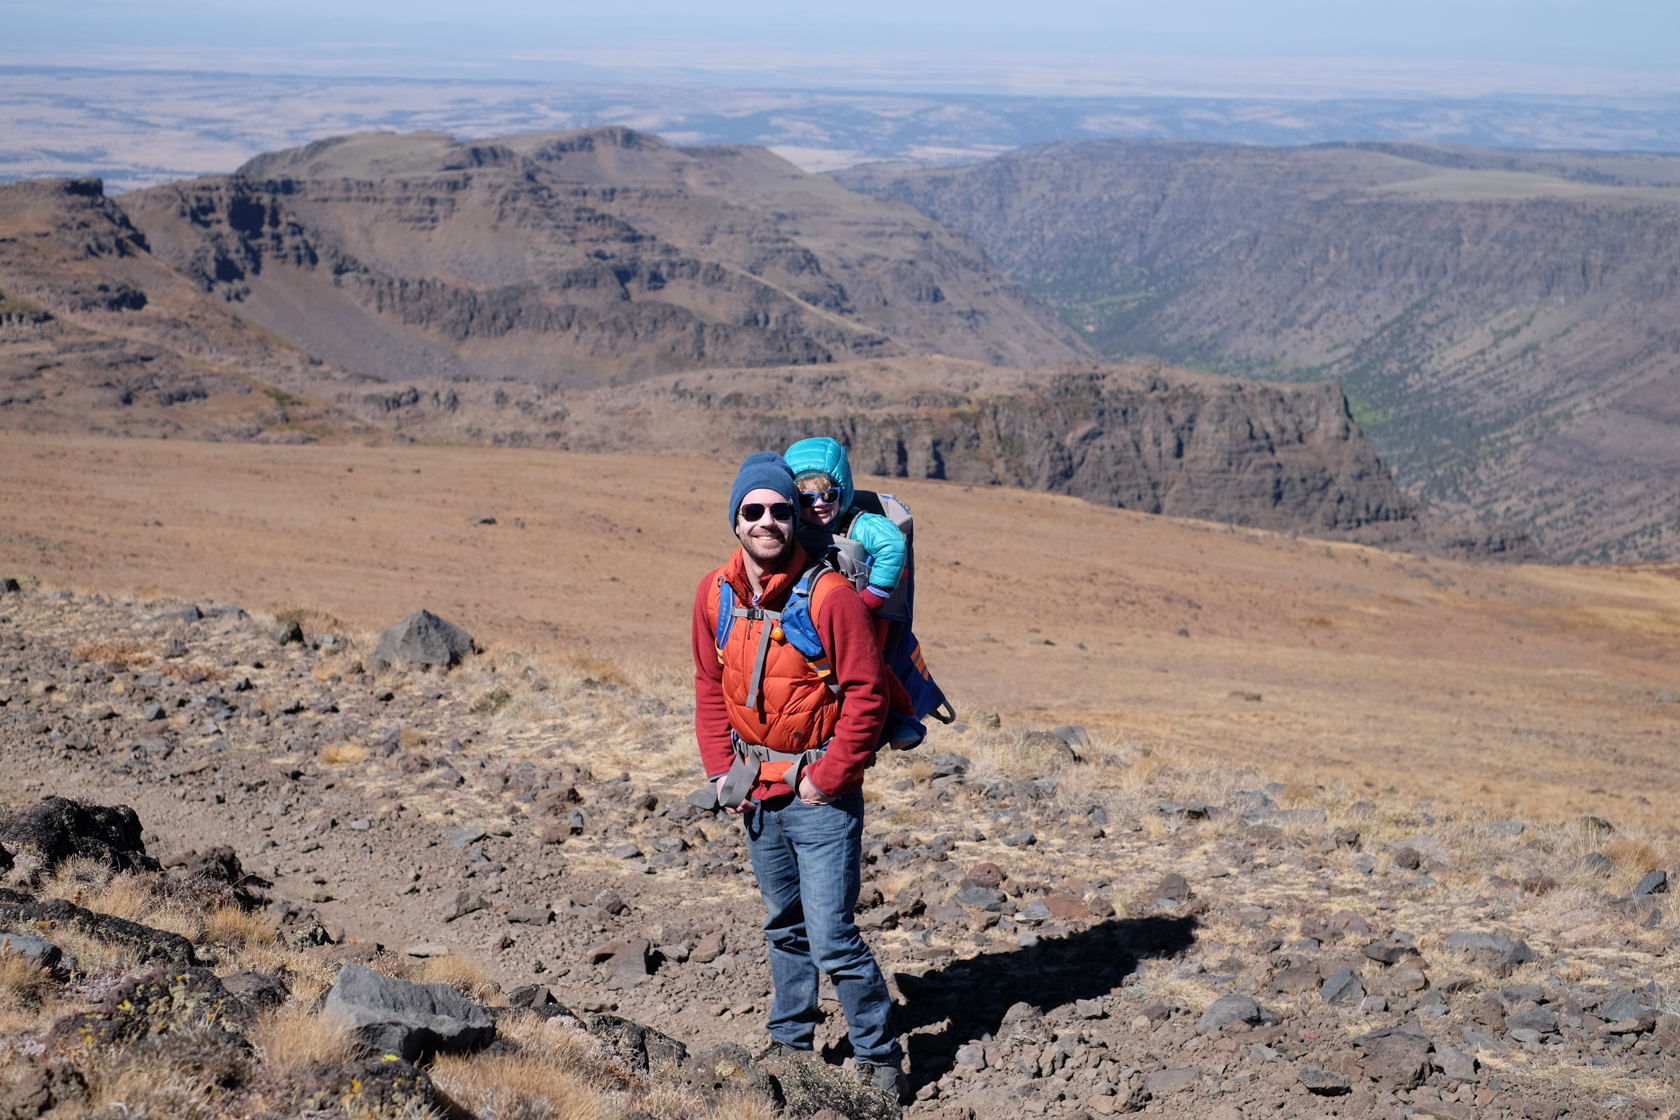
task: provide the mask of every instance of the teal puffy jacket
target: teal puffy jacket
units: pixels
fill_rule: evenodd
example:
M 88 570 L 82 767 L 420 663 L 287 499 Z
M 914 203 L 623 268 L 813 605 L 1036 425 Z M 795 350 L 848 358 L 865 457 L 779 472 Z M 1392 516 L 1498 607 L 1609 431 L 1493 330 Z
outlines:
M 871 556 L 869 585 L 884 595 L 890 594 L 904 576 L 908 552 L 904 535 L 890 518 L 861 510 L 853 516 L 843 535 L 858 542 Z M 796 477 L 805 472 L 820 471 L 835 479 L 841 491 L 840 508 L 835 525 L 844 524 L 856 496 L 846 450 L 840 443 L 826 436 L 801 440 L 788 447 L 783 457 Z

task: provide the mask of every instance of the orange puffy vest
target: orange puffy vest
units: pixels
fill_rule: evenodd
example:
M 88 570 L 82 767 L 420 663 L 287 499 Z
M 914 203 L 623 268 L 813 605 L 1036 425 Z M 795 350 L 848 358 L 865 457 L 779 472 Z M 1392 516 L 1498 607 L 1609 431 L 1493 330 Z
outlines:
M 832 687 L 826 654 L 811 659 L 789 642 L 777 620 L 766 618 L 736 617 L 718 651 L 723 694 L 730 723 L 736 735 L 745 743 L 761 745 L 777 752 L 795 754 L 824 745 L 832 737 L 840 715 L 840 701 Z M 810 615 L 813 625 L 826 596 L 833 588 L 850 585 L 839 572 L 822 572 L 810 590 Z M 780 781 L 793 762 L 762 762 L 759 772 L 759 781 Z M 720 588 L 724 577 L 720 574 L 708 595 L 707 616 L 717 634 Z M 771 627 L 761 674 L 755 672 L 763 628 Z

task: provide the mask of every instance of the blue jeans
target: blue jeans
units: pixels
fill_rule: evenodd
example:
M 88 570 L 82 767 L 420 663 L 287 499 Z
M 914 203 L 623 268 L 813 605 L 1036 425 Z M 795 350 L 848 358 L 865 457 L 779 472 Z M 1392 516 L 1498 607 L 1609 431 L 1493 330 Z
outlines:
M 788 795 L 756 803 L 745 824 L 753 866 L 768 913 L 765 923 L 775 996 L 767 1028 L 774 1041 L 802 1049 L 812 1048 L 816 1023 L 822 1019 L 818 1004 L 818 970 L 830 975 L 845 1014 L 855 1059 L 861 1063 L 897 1065 L 903 1054 L 891 1027 L 891 1001 L 883 976 L 853 920 L 861 880 L 861 844 L 864 804 L 860 790 L 843 796 L 830 805 L 810 806 Z

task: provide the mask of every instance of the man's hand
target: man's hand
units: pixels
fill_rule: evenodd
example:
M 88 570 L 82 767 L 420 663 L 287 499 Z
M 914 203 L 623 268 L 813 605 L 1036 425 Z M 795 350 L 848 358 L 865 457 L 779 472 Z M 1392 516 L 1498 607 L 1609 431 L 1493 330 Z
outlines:
M 748 801 L 743 801 L 742 804 L 734 807 L 723 806 L 728 813 L 734 815 L 739 815 L 745 811 L 749 803 Z M 723 789 L 723 785 L 727 777 L 727 773 L 717 779 L 716 783 L 719 803 L 722 807 Z
M 799 783 L 798 792 L 801 802 L 813 806 L 830 804 L 834 799 L 831 795 L 825 794 L 816 787 L 807 776 L 801 775 Z

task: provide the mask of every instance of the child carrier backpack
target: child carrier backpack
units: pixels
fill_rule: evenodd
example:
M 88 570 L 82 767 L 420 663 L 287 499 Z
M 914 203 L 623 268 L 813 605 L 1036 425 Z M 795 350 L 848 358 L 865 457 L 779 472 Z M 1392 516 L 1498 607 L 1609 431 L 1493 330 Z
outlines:
M 799 538 L 811 554 L 824 556 L 832 568 L 850 580 L 860 593 L 868 584 L 871 559 L 860 543 L 846 535 L 852 521 L 860 511 L 889 518 L 905 536 L 907 557 L 904 576 L 878 614 L 889 623 L 883 651 L 886 662 L 910 695 L 917 721 L 931 717 L 949 725 L 957 715 L 928 670 L 919 643 L 912 630 L 914 607 L 914 566 L 913 519 L 907 507 L 892 495 L 856 490 L 851 507 L 831 531 L 803 525 L 799 528 Z

